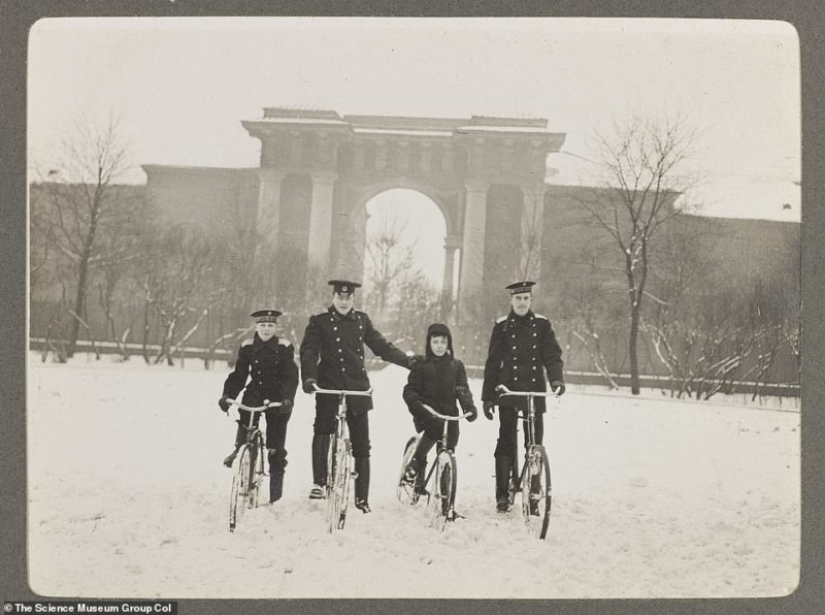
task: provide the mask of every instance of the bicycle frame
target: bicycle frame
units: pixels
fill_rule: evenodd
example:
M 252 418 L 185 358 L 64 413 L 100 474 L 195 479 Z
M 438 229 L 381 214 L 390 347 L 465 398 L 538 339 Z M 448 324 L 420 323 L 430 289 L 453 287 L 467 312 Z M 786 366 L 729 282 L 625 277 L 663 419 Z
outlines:
M 442 420 L 442 431 L 441 440 L 437 444 L 436 456 L 423 482 L 425 486 L 433 482 L 434 488 L 428 491 L 428 498 L 438 498 L 441 502 L 436 501 L 431 523 L 433 527 L 443 529 L 445 522 L 455 520 L 455 497 L 457 481 L 457 471 L 454 451 L 448 447 L 449 422 L 459 421 L 470 416 L 469 412 L 454 416 L 440 414 L 427 404 L 422 404 L 425 410 L 433 416 Z M 441 494 L 440 476 L 433 477 L 438 468 L 443 466 L 449 466 L 452 473 L 452 482 L 449 494 Z M 416 441 L 416 447 L 422 436 L 419 434 Z M 446 507 L 443 501 L 446 497 Z
M 502 384 L 495 388 L 501 396 L 526 397 L 528 402 L 527 415 L 519 411 L 519 417 L 527 421 L 527 444 L 525 448 L 524 463 L 520 470 L 517 455 L 513 461 L 513 483 L 510 490 L 510 505 L 514 502 L 516 492 L 522 491 L 522 510 L 528 530 L 536 534 L 542 540 L 546 535 L 549 520 L 551 501 L 550 472 L 549 463 L 545 447 L 536 443 L 535 432 L 535 424 L 536 414 L 534 402 L 535 397 L 560 397 L 553 392 L 512 391 Z M 531 473 L 531 484 L 525 484 L 528 468 Z M 541 486 L 542 476 L 546 484 L 545 488 Z M 535 485 L 532 479 L 537 479 Z
M 351 482 L 356 476 L 354 472 L 349 470 L 352 462 L 351 448 L 346 421 L 346 414 L 348 408 L 346 398 L 350 396 L 372 396 L 373 388 L 363 391 L 323 389 L 315 385 L 313 393 L 317 394 L 334 395 L 338 397 L 338 408 L 336 416 L 337 424 L 327 452 L 327 479 L 326 483 L 327 515 L 328 529 L 331 534 L 336 529 L 343 530 L 345 523 Z
M 226 399 L 230 404 L 249 413 L 247 424 L 243 425 L 247 431 L 245 442 L 239 447 L 237 456 L 238 464 L 233 477 L 230 499 L 230 532 L 234 532 L 238 519 L 246 507 L 251 508 L 258 506 L 258 491 L 260 487 L 260 477 L 268 475 L 264 461 L 264 446 L 263 435 L 254 420 L 255 415 L 271 408 L 282 406 L 282 402 L 266 402 L 263 406 L 253 407 L 247 406 L 234 400 Z M 249 469 L 247 474 L 244 469 L 244 459 L 249 456 Z M 239 501 L 243 502 L 239 507 Z

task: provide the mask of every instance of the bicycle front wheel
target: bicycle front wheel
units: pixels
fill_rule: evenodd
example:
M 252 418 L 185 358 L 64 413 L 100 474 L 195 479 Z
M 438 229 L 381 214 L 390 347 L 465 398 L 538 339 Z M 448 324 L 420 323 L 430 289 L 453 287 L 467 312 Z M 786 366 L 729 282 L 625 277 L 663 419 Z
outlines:
M 236 463 L 233 478 L 230 497 L 229 526 L 230 532 L 233 532 L 249 501 L 249 489 L 251 474 L 253 470 L 252 456 L 249 445 L 243 445 L 236 456 Z
M 545 449 L 540 446 L 533 446 L 525 459 L 524 479 L 522 485 L 522 509 L 527 529 L 530 534 L 540 539 L 544 539 L 548 530 L 551 505 L 551 485 L 549 461 Z
M 430 524 L 434 529 L 443 530 L 446 521 L 451 519 L 454 514 L 454 506 L 456 490 L 457 469 L 454 455 L 447 450 L 437 455 L 430 485 L 428 501 Z
M 328 480 L 329 486 L 329 493 L 327 505 L 327 524 L 329 533 L 344 529 L 350 490 L 352 467 L 352 459 L 350 454 L 347 440 L 339 439 L 336 443 L 335 458 L 333 465 L 334 473 Z
M 397 485 L 396 493 L 398 501 L 406 505 L 413 505 L 418 502 L 420 495 L 415 488 L 415 484 L 411 484 L 405 480 L 405 476 L 407 468 L 412 460 L 419 441 L 420 436 L 413 436 L 407 443 L 404 452 Z
M 261 487 L 265 473 L 265 448 L 262 435 L 257 433 L 251 452 L 252 463 L 250 468 L 249 487 L 248 508 L 254 508 L 260 505 L 260 497 Z

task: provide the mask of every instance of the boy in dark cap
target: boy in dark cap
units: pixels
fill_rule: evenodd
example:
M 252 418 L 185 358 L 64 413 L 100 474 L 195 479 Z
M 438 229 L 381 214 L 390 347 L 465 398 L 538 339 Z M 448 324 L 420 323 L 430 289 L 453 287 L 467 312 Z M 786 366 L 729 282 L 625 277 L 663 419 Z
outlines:
M 304 392 L 311 393 L 316 385 L 321 388 L 344 390 L 368 390 L 370 386 L 364 362 L 364 344 L 381 359 L 409 369 L 418 359 L 406 355 L 382 336 L 373 326 L 368 314 L 353 309 L 355 291 L 361 284 L 345 280 L 332 280 L 327 283 L 333 287 L 332 304 L 326 311 L 310 317 L 300 348 L 301 374 Z M 354 396 L 347 399 L 348 407 L 347 420 L 357 476 L 355 482 L 355 506 L 365 513 L 371 512 L 368 501 L 370 477 L 370 448 L 368 412 L 373 407 L 371 397 Z M 337 398 L 327 395 L 316 395 L 316 414 L 312 447 L 313 487 L 310 493 L 310 499 L 323 499 L 326 482 L 326 455 L 331 435 L 336 429 Z
M 270 474 L 270 502 L 275 502 L 282 497 L 284 471 L 287 464 L 285 444 L 286 433 L 298 384 L 298 370 L 294 360 L 294 346 L 287 341 L 276 336 L 277 320 L 282 312 L 270 309 L 253 312 L 250 316 L 255 319 L 255 335 L 241 343 L 233 371 L 227 377 L 219 404 L 222 411 L 227 412 L 229 406 L 228 399 L 235 399 L 243 388 L 244 392 L 241 404 L 249 406 L 260 406 L 270 402 L 279 401 L 283 405 L 265 410 L 266 424 L 266 441 Z M 234 450 L 224 461 L 224 465 L 231 467 L 238 450 L 246 439 L 249 412 L 240 409 Z M 258 424 L 261 415 L 257 412 L 253 418 L 254 425 Z
M 496 490 L 497 512 L 509 512 L 508 482 L 513 462 L 517 453 L 517 422 L 519 409 L 526 410 L 527 398 L 507 397 L 497 400 L 496 386 L 503 384 L 513 391 L 546 392 L 545 369 L 552 391 L 559 395 L 564 393 L 562 350 L 557 341 L 550 321 L 544 316 L 532 313 L 532 288 L 536 282 L 526 281 L 511 284 L 505 288 L 510 291 L 511 309 L 509 314 L 498 319 L 493 329 L 485 368 L 482 396 L 484 414 L 488 420 L 492 420 L 495 407 L 499 407 L 499 436 L 495 450 Z M 543 439 L 543 415 L 546 409 L 545 399 L 539 396 L 535 401 L 535 444 L 541 444 Z M 525 447 L 529 431 L 525 423 Z
M 423 480 L 426 472 L 427 456 L 434 444 L 440 443 L 443 430 L 443 421 L 431 415 L 422 405 L 427 405 L 442 415 L 458 416 L 457 402 L 463 411 L 471 415 L 466 419 L 471 422 L 478 417 L 469 388 L 464 364 L 454 357 L 451 331 L 445 324 L 435 323 L 428 327 L 425 345 L 425 359 L 412 368 L 403 391 L 403 398 L 412 414 L 416 432 L 423 432 L 417 448 L 405 473 L 405 481 L 415 485 L 418 492 L 423 492 Z M 459 436 L 459 421 L 450 421 L 448 425 L 447 449 L 455 451 Z

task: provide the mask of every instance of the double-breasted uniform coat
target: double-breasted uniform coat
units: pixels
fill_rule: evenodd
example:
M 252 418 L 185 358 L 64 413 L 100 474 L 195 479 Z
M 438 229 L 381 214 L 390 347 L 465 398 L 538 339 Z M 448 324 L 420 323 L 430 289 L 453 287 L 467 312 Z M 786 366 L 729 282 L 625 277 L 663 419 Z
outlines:
M 563 368 L 562 351 L 549 320 L 544 316 L 529 311 L 523 316 L 518 316 L 511 310 L 509 315 L 499 318 L 493 328 L 485 367 L 482 394 L 482 401 L 493 401 L 499 406 L 500 424 L 499 438 L 495 453 L 496 457 L 503 456 L 514 458 L 517 451 L 516 435 L 517 409 L 526 408 L 527 402 L 525 398 L 509 397 L 497 397 L 496 386 L 503 384 L 513 391 L 529 391 L 546 392 L 548 381 L 563 381 Z M 543 414 L 547 406 L 543 397 L 535 398 L 536 420 L 536 443 L 541 444 L 543 435 Z
M 252 339 L 245 340 L 240 346 L 234 368 L 224 383 L 223 396 L 234 399 L 243 390 L 242 403 L 249 406 L 261 406 L 266 401 L 294 401 L 298 383 L 298 369 L 294 359 L 294 346 L 286 340 L 275 336 L 264 342 L 256 333 Z M 285 437 L 291 410 L 282 410 L 276 407 L 265 411 L 266 423 L 266 445 L 269 450 L 270 466 L 276 471 L 286 465 Z M 240 409 L 240 425 L 246 425 L 249 418 L 249 412 Z M 261 414 L 256 413 L 252 418 L 256 426 Z M 239 437 L 245 433 L 239 429 Z
M 411 366 L 411 358 L 384 338 L 373 326 L 367 313 L 353 309 L 343 315 L 330 305 L 327 311 L 310 317 L 300 348 L 301 377 L 303 382 L 314 378 L 320 388 L 364 391 L 371 388 L 365 365 L 364 345 L 385 361 L 406 367 Z M 346 417 L 355 465 L 356 476 L 355 485 L 356 507 L 367 503 L 370 481 L 370 445 L 368 413 L 373 407 L 372 398 L 365 396 L 352 396 L 347 398 L 348 411 Z M 335 433 L 338 398 L 333 395 L 316 395 L 316 412 L 312 450 L 313 480 L 316 485 L 324 485 L 327 479 L 325 457 L 331 434 Z

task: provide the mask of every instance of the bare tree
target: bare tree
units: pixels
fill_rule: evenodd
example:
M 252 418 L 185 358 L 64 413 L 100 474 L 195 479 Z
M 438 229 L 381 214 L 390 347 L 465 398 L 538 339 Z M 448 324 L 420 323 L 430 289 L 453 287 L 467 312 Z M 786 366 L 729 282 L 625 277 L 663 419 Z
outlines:
M 390 306 L 389 302 L 392 292 L 406 275 L 415 274 L 413 265 L 412 248 L 401 241 L 407 223 L 399 219 L 396 209 L 391 209 L 378 217 L 378 229 L 368 238 L 366 247 L 367 259 L 365 274 L 370 288 L 368 289 L 374 299 L 378 314 L 383 315 Z
M 694 134 L 686 130 L 681 121 L 668 119 L 658 121 L 637 117 L 632 117 L 624 122 L 614 123 L 612 133 L 596 133 L 595 138 L 597 152 L 596 162 L 601 172 L 602 189 L 598 199 L 582 199 L 581 203 L 601 228 L 607 232 L 620 252 L 626 286 L 630 325 L 628 350 L 631 376 L 631 392 L 635 395 L 640 393 L 638 342 L 645 298 L 649 296 L 647 287 L 653 248 L 652 239 L 665 223 L 681 213 L 673 206 L 675 198 L 689 186 L 690 180 L 681 172 L 695 144 Z
M 49 201 L 49 207 L 44 212 L 45 218 L 36 217 L 34 221 L 42 230 L 51 248 L 61 253 L 69 271 L 75 293 L 68 312 L 72 316 L 66 353 L 69 357 L 73 356 L 80 329 L 85 319 L 87 291 L 93 267 L 106 259 L 115 258 L 115 254 L 102 247 L 100 239 L 103 234 L 118 231 L 117 224 L 111 224 L 117 205 L 118 193 L 112 186 L 128 170 L 127 147 L 120 130 L 119 121 L 113 114 L 102 125 L 88 118 L 80 120 L 66 135 L 63 140 L 60 163 L 48 172 L 49 186 L 44 195 Z M 116 242 L 108 242 L 108 249 L 120 250 Z
M 175 353 L 180 351 L 203 323 L 211 308 L 225 296 L 225 273 L 226 251 L 223 244 L 194 230 L 189 230 L 178 227 L 171 227 L 158 234 L 146 251 L 137 279 L 145 298 L 145 322 L 148 329 L 150 314 L 156 315 L 160 321 L 161 337 L 160 347 L 154 359 L 155 364 L 164 360 L 172 366 Z M 144 341 L 144 358 L 149 362 L 148 352 Z

